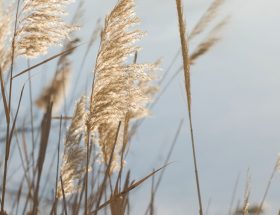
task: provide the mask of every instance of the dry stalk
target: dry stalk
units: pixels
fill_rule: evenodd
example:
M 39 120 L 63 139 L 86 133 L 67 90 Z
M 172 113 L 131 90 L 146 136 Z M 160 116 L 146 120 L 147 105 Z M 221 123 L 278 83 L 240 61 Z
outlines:
M 195 170 L 196 184 L 198 197 L 199 205 L 199 215 L 203 215 L 202 199 L 201 196 L 199 178 L 198 171 L 198 167 L 197 163 L 195 145 L 194 136 L 192 122 L 191 100 L 191 91 L 190 70 L 190 63 L 188 47 L 188 41 L 186 36 L 186 32 L 184 20 L 183 15 L 183 9 L 181 0 L 176 0 L 177 9 L 179 25 L 179 28 L 181 43 L 183 62 L 184 69 L 185 85 L 188 107 L 188 113 L 190 129 L 191 137 L 192 149 L 194 165 Z

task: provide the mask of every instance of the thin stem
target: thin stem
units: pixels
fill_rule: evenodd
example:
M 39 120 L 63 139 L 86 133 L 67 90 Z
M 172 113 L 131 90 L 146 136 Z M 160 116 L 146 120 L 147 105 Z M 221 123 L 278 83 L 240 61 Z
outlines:
M 86 167 L 85 182 L 85 209 L 84 214 L 87 215 L 88 201 L 88 175 L 89 159 L 89 152 L 90 136 L 90 131 L 88 127 L 87 132 L 87 136 L 86 151 Z
M 52 207 L 51 214 L 56 214 L 57 198 L 57 191 L 58 181 L 59 169 L 59 165 L 60 149 L 61 136 L 62 130 L 61 132 L 62 126 L 62 116 L 60 116 L 60 123 L 59 136 L 57 150 L 57 158 L 56 175 L 55 192 L 54 196 L 55 198 L 54 202 Z
M 189 110 L 189 121 L 191 133 L 192 150 L 193 156 L 193 160 L 195 169 L 195 173 L 196 181 L 197 191 L 199 203 L 199 214 L 202 215 L 203 215 L 202 199 L 201 196 L 200 185 L 199 181 L 198 168 L 196 154 L 195 144 L 194 137 L 192 122 L 191 112 Z
M 182 54 L 184 67 L 185 83 L 186 92 L 188 105 L 188 113 L 190 132 L 191 136 L 192 152 L 195 171 L 196 184 L 198 197 L 199 205 L 199 215 L 203 215 L 203 211 L 201 194 L 200 187 L 197 162 L 195 144 L 193 128 L 192 120 L 191 105 L 191 95 L 190 68 L 190 63 L 188 49 L 188 41 L 186 35 L 185 22 L 184 24 L 183 11 L 182 4 L 181 0 L 176 0 L 177 11 L 178 15 L 179 26 L 179 30 L 181 42 Z
M 61 187 L 63 196 L 63 206 L 65 214 L 66 215 L 67 215 L 67 207 L 65 195 L 63 183 L 62 176 L 60 176 Z
M 35 170 L 35 161 L 34 154 L 35 144 L 34 131 L 34 127 L 33 112 L 32 97 L 33 99 L 32 92 L 32 88 L 31 75 L 29 70 L 28 74 L 29 88 L 29 96 L 30 108 L 30 112 L 31 128 L 32 145 L 32 151 L 31 155 L 32 159 L 32 165 L 33 181 L 33 188 L 34 186 Z M 29 60 L 27 61 L 28 67 L 30 67 L 30 62 Z
M 13 75 L 14 63 L 15 47 L 15 43 L 16 33 L 18 17 L 19 7 L 20 0 L 18 0 L 17 3 L 16 15 L 14 27 L 14 33 L 12 43 L 12 48 L 11 61 L 10 78 L 9 96 L 9 110 L 11 107 L 11 103 L 12 91 Z
M 6 141 L 5 160 L 4 168 L 3 183 L 3 188 L 1 202 L 1 213 L 4 214 L 5 199 L 6 183 L 7 172 L 8 156 L 9 149 L 10 129 L 10 114 L 9 115 L 9 119 L 7 122 Z M 15 39 L 17 24 L 18 13 L 20 0 L 18 0 L 17 3 L 16 15 L 14 28 L 14 32 L 12 44 L 12 54 L 11 58 L 12 58 L 11 64 L 10 79 L 9 98 L 8 104 L 8 108 L 9 112 L 11 112 L 11 103 L 12 85 L 13 68 L 14 60 L 14 53 L 15 43 Z M 0 72 L 2 72 L 1 70 Z

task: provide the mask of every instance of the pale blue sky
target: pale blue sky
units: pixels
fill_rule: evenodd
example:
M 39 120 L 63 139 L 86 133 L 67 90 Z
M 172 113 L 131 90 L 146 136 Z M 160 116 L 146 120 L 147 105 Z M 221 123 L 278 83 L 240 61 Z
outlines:
M 279 58 L 280 52 L 280 2 L 276 0 L 227 0 L 217 17 L 217 21 L 226 15 L 230 15 L 231 19 L 223 31 L 220 43 L 204 56 L 191 68 L 192 74 L 192 93 L 194 129 L 197 146 L 197 152 L 201 182 L 201 188 L 204 206 L 206 208 L 208 200 L 212 199 L 209 214 L 214 215 L 224 215 L 228 209 L 234 183 L 239 172 L 241 175 L 238 196 L 242 201 L 247 169 L 249 168 L 252 176 L 252 192 L 251 197 L 252 203 L 259 202 L 262 196 L 269 176 L 280 149 L 280 62 Z M 132 145 L 127 167 L 133 169 L 132 174 L 135 179 L 142 177 L 161 165 L 181 118 L 187 119 L 186 104 L 184 93 L 183 76 L 179 76 L 164 95 L 153 111 L 153 116 L 146 120 Z M 138 16 L 142 19 L 142 23 L 139 27 L 149 33 L 141 43 L 143 49 L 139 56 L 140 62 L 153 61 L 162 58 L 162 72 L 166 69 L 181 44 L 178 35 L 177 18 L 175 0 L 136 0 Z M 157 215 L 166 215 L 198 214 L 198 210 L 189 133 L 188 128 L 185 124 L 171 160 L 175 162 L 167 170 L 156 200 Z M 83 40 L 87 41 L 98 18 L 104 18 L 116 1 L 112 0 L 101 1 L 86 0 L 85 26 L 81 30 Z M 193 0 L 185 2 L 184 8 L 188 29 L 192 28 L 200 16 L 210 4 L 210 0 Z M 146 206 L 149 197 L 150 181 L 132 193 L 132 199 L 134 199 L 133 214 L 140 215 Z M 274 214 L 279 210 L 280 188 L 280 178 L 277 174 L 273 183 L 267 199 L 268 206 L 267 215 Z M 89 74 L 95 62 L 96 46 L 88 58 L 87 65 L 83 71 L 76 71 L 76 73 Z M 45 81 L 45 77 L 51 77 L 51 74 L 41 74 L 34 77 L 38 85 Z M 169 76 L 181 65 L 181 58 L 179 58 Z M 75 54 L 75 61 L 79 62 L 81 56 Z M 85 77 L 79 87 L 84 87 Z M 75 67 L 79 68 L 79 63 Z

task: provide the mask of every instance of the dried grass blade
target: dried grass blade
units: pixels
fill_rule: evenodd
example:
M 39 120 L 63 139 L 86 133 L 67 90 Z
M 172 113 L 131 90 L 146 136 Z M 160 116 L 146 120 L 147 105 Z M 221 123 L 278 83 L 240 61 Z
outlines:
M 133 184 L 128 187 L 121 192 L 117 195 L 116 196 L 112 196 L 110 200 L 107 201 L 101 205 L 94 211 L 90 212 L 90 214 L 95 214 L 100 210 L 110 204 L 116 198 L 118 198 L 126 194 L 140 185 L 155 174 L 165 168 L 171 164 L 171 163 L 168 164 L 154 171 L 145 177 L 138 181 L 133 183 Z
M 23 93 L 25 86 L 23 86 L 21 90 L 20 96 L 17 109 L 16 113 L 12 126 L 9 136 L 9 148 L 12 140 L 12 139 L 15 128 L 16 123 L 20 107 L 22 99 Z M 8 155 L 9 157 L 9 154 Z
M 181 120 L 178 127 L 175 135 L 172 142 L 171 146 L 167 155 L 165 159 L 164 165 L 167 165 L 169 163 L 170 159 L 171 156 L 177 142 L 177 140 L 179 136 L 181 130 L 184 122 L 184 119 L 181 119 Z M 162 179 L 163 179 L 163 174 L 164 176 L 165 169 L 162 170 L 160 174 L 156 183 L 153 187 L 152 185 L 152 190 L 150 204 L 146 210 L 145 215 L 148 215 L 150 209 L 150 213 L 154 211 L 151 210 L 152 205 L 154 200 L 153 200 L 158 189 Z
M 193 129 L 192 123 L 191 104 L 191 95 L 190 68 L 190 63 L 188 49 L 188 41 L 186 36 L 186 32 L 184 20 L 183 15 L 183 9 L 181 0 L 176 0 L 177 12 L 178 13 L 179 29 L 181 43 L 183 62 L 184 67 L 185 83 L 188 105 L 188 113 L 190 129 L 191 136 L 192 150 L 195 173 L 197 191 L 199 206 L 199 215 L 203 215 L 202 198 L 201 199 L 200 185 L 198 171 L 198 167 L 197 163 L 195 145 Z
M 41 125 L 41 133 L 40 146 L 38 159 L 37 163 L 37 167 L 36 167 L 38 172 L 37 174 L 37 178 L 34 196 L 33 201 L 34 201 L 33 210 L 33 214 L 37 214 L 37 212 L 39 201 L 38 202 L 39 191 L 40 181 L 43 168 L 43 166 L 45 159 L 46 152 L 48 144 L 48 142 L 51 126 L 51 118 L 52 108 L 52 104 L 50 104 L 43 118 Z
M 65 194 L 64 190 L 62 177 L 60 176 L 61 187 L 63 195 L 63 206 L 65 214 L 66 215 L 67 215 L 67 206 L 66 201 Z
M 6 183 L 8 167 L 8 162 L 10 151 L 10 147 L 14 130 L 20 106 L 22 98 L 24 87 L 24 85 L 21 91 L 21 92 L 17 109 L 14 121 L 13 122 L 12 128 L 11 131 L 7 130 L 7 135 L 5 155 L 4 171 L 3 180 L 3 184 L 2 189 L 3 187 L 2 195 L 1 200 L 2 198 L 1 205 L 1 213 L 4 213 L 5 199 Z
M 62 116 L 60 117 L 59 136 L 57 150 L 57 157 L 56 174 L 56 178 L 55 189 L 54 200 L 52 206 L 52 208 L 50 214 L 56 214 L 56 212 L 57 200 L 58 200 L 56 195 L 57 193 L 58 182 L 59 172 L 59 164 L 60 158 L 59 160 L 60 154 L 60 145 L 62 129 Z M 64 190 L 63 191 L 64 193 Z
M 46 59 L 46 60 L 41 61 L 41 62 L 30 67 L 26 69 L 12 77 L 13 79 L 18 77 L 26 73 L 27 72 L 32 70 L 46 63 L 55 59 L 64 55 L 66 55 L 70 53 L 75 49 L 85 44 L 86 43 L 82 43 L 82 44 L 72 47 L 57 54 L 52 56 L 51 57 Z

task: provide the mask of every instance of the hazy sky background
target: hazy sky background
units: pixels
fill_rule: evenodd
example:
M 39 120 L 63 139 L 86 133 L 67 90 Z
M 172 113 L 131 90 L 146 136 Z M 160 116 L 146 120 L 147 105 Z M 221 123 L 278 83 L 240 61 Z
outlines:
M 231 195 L 237 175 L 241 174 L 238 195 L 242 202 L 246 178 L 246 171 L 250 168 L 252 183 L 251 203 L 255 203 L 260 201 L 278 153 L 280 149 L 280 72 L 279 68 L 280 36 L 280 2 L 276 0 L 227 0 L 217 17 L 217 22 L 227 15 L 231 15 L 231 19 L 221 35 L 222 41 L 191 68 L 192 74 L 192 87 L 193 117 L 203 200 L 205 209 L 210 198 L 212 201 L 208 214 L 225 214 L 228 210 Z M 153 111 L 153 116 L 144 123 L 136 138 L 136 142 L 132 146 L 128 166 L 132 168 L 135 175 L 140 177 L 146 174 L 153 168 L 160 166 L 171 142 L 181 118 L 187 119 L 186 100 L 184 94 L 183 76 L 179 76 L 162 98 Z M 185 124 L 171 160 L 176 162 L 168 168 L 156 200 L 157 214 L 164 215 L 197 214 L 197 203 L 189 132 Z M 176 53 L 180 44 L 178 35 L 177 18 L 175 0 L 137 0 L 137 13 L 142 20 L 141 28 L 148 32 L 148 36 L 143 40 L 143 50 L 139 57 L 140 62 L 151 61 L 162 58 L 162 69 L 165 70 Z M 212 1 L 198 0 L 196 1 L 183 1 L 187 24 L 187 28 L 191 29 Z M 276 176 L 267 199 L 268 206 L 267 214 L 276 214 L 279 209 L 280 189 L 280 177 Z M 150 184 L 146 183 L 143 189 L 139 188 L 135 195 L 135 203 L 133 209 L 142 211 L 149 192 Z M 91 10 L 90 16 L 99 17 L 104 7 L 106 12 L 108 6 L 115 2 L 94 1 L 88 5 Z M 182 64 L 180 57 L 168 77 Z M 192 47 L 203 38 L 204 34 L 190 45 Z
M 227 0 L 216 19 L 217 22 L 227 15 L 231 16 L 230 21 L 221 34 L 221 41 L 211 51 L 201 58 L 191 67 L 192 81 L 193 123 L 196 142 L 202 195 L 205 210 L 209 199 L 212 199 L 208 214 L 219 215 L 224 215 L 228 210 L 233 188 L 237 175 L 241 174 L 238 192 L 238 197 L 243 200 L 247 169 L 250 168 L 252 182 L 251 203 L 255 203 L 260 201 L 280 148 L 280 39 L 280 2 L 276 0 Z M 198 208 L 193 166 L 190 137 L 187 122 L 186 101 L 182 74 L 172 84 L 153 110 L 153 114 L 143 125 L 134 140 L 127 163 L 127 167 L 132 169 L 133 178 L 138 179 L 146 175 L 154 169 L 161 166 L 172 141 L 180 120 L 185 119 L 184 127 L 180 135 L 171 160 L 175 162 L 167 170 L 156 198 L 156 210 L 158 215 L 198 214 Z M 151 62 L 162 58 L 161 75 L 170 63 L 180 46 L 175 0 L 136 0 L 138 16 L 142 19 L 142 23 L 139 27 L 148 33 L 141 43 L 143 49 L 139 56 L 139 62 Z M 94 0 L 86 0 L 86 10 L 83 20 L 85 24 L 81 30 L 83 42 L 88 40 L 98 18 L 103 19 L 115 3 L 115 0 L 98 1 Z M 188 31 L 192 28 L 209 5 L 211 1 L 207 0 L 194 0 L 192 1 L 183 1 Z M 150 181 L 132 192 L 133 208 L 133 214 L 140 215 L 149 201 Z M 268 206 L 267 214 L 276 214 L 279 209 L 280 189 L 280 178 L 278 173 L 274 180 L 267 201 Z M 84 77 L 90 73 L 95 62 L 97 43 L 88 58 L 84 71 L 78 71 L 79 63 L 75 66 L 76 77 L 85 73 Z M 45 84 L 47 77 L 51 77 L 51 73 L 45 74 L 39 73 L 33 79 L 38 85 Z M 170 77 L 182 63 L 180 56 L 168 77 Z M 191 48 L 207 35 L 202 35 L 191 43 Z M 84 88 L 87 78 L 83 78 L 77 88 Z M 76 63 L 80 61 L 82 54 L 77 54 L 75 58 Z

